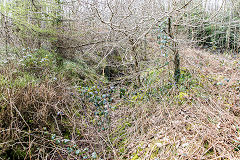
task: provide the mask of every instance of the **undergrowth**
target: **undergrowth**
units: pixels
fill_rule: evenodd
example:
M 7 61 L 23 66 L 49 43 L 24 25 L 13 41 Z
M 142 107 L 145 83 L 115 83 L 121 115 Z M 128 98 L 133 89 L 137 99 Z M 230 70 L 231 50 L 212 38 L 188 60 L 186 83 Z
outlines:
M 212 74 L 206 74 L 200 70 L 191 68 L 185 59 L 181 72 L 179 83 L 175 84 L 172 71 L 165 67 L 160 69 L 150 68 L 140 75 L 141 85 L 123 81 L 119 83 L 112 83 L 94 71 L 91 67 L 80 60 L 77 62 L 65 60 L 62 66 L 57 65 L 57 56 L 54 52 L 42 49 L 32 51 L 23 49 L 15 59 L 7 59 L 1 63 L 0 74 L 0 111 L 0 158 L 5 159 L 130 159 L 134 160 L 139 159 L 209 159 L 219 157 L 224 159 L 238 157 L 239 147 L 239 125 L 238 116 L 240 110 L 236 110 L 237 98 L 232 96 L 239 94 L 239 81 L 232 81 L 227 77 L 223 77 Z M 238 67 L 234 62 L 233 66 Z

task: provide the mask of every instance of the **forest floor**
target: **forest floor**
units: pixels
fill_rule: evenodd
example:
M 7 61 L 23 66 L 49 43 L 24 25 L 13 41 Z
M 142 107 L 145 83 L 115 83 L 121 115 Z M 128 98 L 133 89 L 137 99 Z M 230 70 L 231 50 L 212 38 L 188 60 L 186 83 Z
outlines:
M 221 55 L 212 54 L 206 51 L 190 48 L 185 48 L 181 51 L 182 63 L 182 70 L 188 70 L 191 74 L 191 78 L 189 78 L 185 84 L 197 83 L 196 87 L 193 85 L 183 89 L 180 88 L 172 90 L 178 90 L 178 94 L 166 100 L 162 100 L 160 104 L 151 104 L 145 105 L 142 109 L 151 107 L 152 112 L 142 119 L 140 123 L 147 123 L 141 126 L 148 128 L 148 134 L 143 134 L 142 137 L 135 137 L 134 145 L 133 149 L 136 154 L 134 159 L 209 159 L 240 159 L 240 129 L 239 131 L 240 122 L 240 60 L 239 56 Z M 166 99 L 163 95 L 162 99 Z
M 85 64 L 81 65 L 66 61 L 60 70 L 54 63 L 54 55 L 44 50 L 39 50 L 29 53 L 20 60 L 15 61 L 14 59 L 2 64 L 0 71 L 0 84 L 1 94 L 0 103 L 2 107 L 0 117 L 0 159 L 11 156 L 12 159 L 25 159 L 29 157 L 43 159 L 47 157 L 51 159 L 129 159 L 133 160 L 144 159 L 240 159 L 240 57 L 220 54 L 215 54 L 202 50 L 184 47 L 180 50 L 181 58 L 181 77 L 178 85 L 174 84 L 171 69 L 167 68 L 149 68 L 148 73 L 142 75 L 142 87 L 136 88 L 133 80 L 131 85 L 115 86 L 115 89 L 97 80 L 96 84 L 72 85 L 84 76 L 94 79 L 98 79 L 95 73 L 86 69 Z

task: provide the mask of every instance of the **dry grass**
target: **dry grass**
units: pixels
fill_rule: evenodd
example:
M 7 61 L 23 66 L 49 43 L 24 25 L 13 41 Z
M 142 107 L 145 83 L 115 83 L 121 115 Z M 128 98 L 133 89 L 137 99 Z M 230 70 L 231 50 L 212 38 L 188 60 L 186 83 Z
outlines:
M 96 134 L 97 130 L 91 122 L 93 114 L 92 105 L 87 103 L 84 103 L 83 98 L 71 85 L 71 84 L 60 75 L 57 79 L 53 81 L 49 79 L 29 79 L 29 81 L 20 81 L 21 77 L 24 77 L 25 72 L 14 62 L 8 62 L 10 63 L 1 68 L 0 73 L 1 71 L 0 93 L 1 97 L 0 102 L 1 109 L 0 116 L 0 157 L 4 158 L 17 159 L 79 159 L 81 155 L 76 155 L 75 152 L 78 148 L 81 152 L 84 148 L 88 148 L 87 156 L 90 157 L 90 154 L 95 151 L 101 152 L 102 148 L 105 148 L 105 144 L 100 135 Z M 76 146 L 74 151 L 69 152 L 68 147 L 72 147 Z M 70 140 L 64 144 L 64 139 Z M 57 144 L 57 140 L 61 141 L 61 144 Z M 52 139 L 53 134 L 55 138 Z
M 239 119 L 239 83 L 240 75 L 238 62 L 239 58 L 232 59 L 223 55 L 213 55 L 207 52 L 189 48 L 181 50 L 183 68 L 187 68 L 188 71 L 191 72 L 192 78 L 187 81 L 194 79 L 198 79 L 198 84 L 199 88 L 189 88 L 180 100 L 178 95 L 184 92 L 175 87 L 169 90 L 168 94 L 162 96 L 158 102 L 150 102 L 122 107 L 114 115 L 114 119 L 125 119 L 125 123 L 127 122 L 131 124 L 120 138 L 118 142 L 124 137 L 125 152 L 119 155 L 118 159 L 183 159 L 240 159 L 239 152 L 235 151 L 236 147 L 239 145 L 240 133 L 238 126 L 240 126 Z M 161 74 L 161 78 L 167 77 L 168 75 Z M 115 152 L 119 153 L 122 151 L 117 148 Z
M 2 152 L 10 152 L 8 156 L 19 149 L 24 154 L 18 159 L 82 159 L 84 156 L 78 156 L 73 152 L 69 152 L 68 147 L 72 147 L 75 145 L 82 150 L 87 147 L 89 151 L 85 154 L 91 158 L 91 153 L 96 152 L 99 158 L 108 159 L 217 159 L 240 159 L 239 152 L 233 150 L 239 145 L 240 133 L 238 128 L 240 111 L 239 108 L 239 58 L 232 59 L 231 57 L 220 55 L 215 55 L 199 50 L 188 48 L 181 50 L 183 72 L 189 73 L 191 76 L 184 79 L 181 86 L 177 87 L 174 85 L 166 90 L 165 94 L 160 94 L 147 100 L 131 96 L 124 100 L 119 98 L 118 91 L 114 96 L 115 100 L 112 106 L 117 109 L 109 110 L 111 121 L 107 130 L 100 130 L 95 121 L 94 108 L 93 104 L 83 97 L 77 88 L 73 88 L 69 82 L 63 77 L 57 77 L 57 80 L 53 81 L 46 79 L 36 82 L 31 79 L 23 84 L 16 84 L 16 80 L 22 76 L 18 66 L 14 63 L 10 63 L 0 70 L 2 77 L 0 88 L 1 90 L 1 96 L 0 103 L 2 107 L 0 117 L 1 122 L 0 129 L 1 136 L 0 145 Z M 136 91 L 140 95 L 146 95 L 147 91 L 159 87 L 164 86 L 170 82 L 169 74 L 173 74 L 167 68 L 158 72 L 159 79 L 149 85 L 144 85 Z M 67 138 L 71 141 L 67 144 L 56 144 L 55 140 L 62 140 Z M 128 86 L 129 92 L 135 91 L 135 90 Z M 52 134 L 56 134 L 56 138 L 51 139 Z

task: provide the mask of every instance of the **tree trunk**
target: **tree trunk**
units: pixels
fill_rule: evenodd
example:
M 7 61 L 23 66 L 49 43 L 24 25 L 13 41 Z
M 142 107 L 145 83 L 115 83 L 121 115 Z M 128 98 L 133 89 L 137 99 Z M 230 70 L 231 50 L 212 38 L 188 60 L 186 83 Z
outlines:
M 178 43 L 176 42 L 174 34 L 177 32 L 175 31 L 173 32 L 171 20 L 171 17 L 169 17 L 168 20 L 168 33 L 171 38 L 173 42 L 173 49 L 172 49 L 174 56 L 174 77 L 175 83 L 178 83 L 180 78 L 180 58 L 178 48 Z M 175 29 L 176 31 L 176 28 Z

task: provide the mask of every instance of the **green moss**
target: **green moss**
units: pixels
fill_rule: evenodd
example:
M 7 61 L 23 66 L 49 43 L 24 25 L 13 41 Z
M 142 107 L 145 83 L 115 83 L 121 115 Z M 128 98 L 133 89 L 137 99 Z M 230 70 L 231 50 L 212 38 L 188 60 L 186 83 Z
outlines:
M 19 147 L 15 148 L 12 148 L 7 150 L 3 153 L 0 152 L 1 154 L 0 156 L 5 159 L 7 159 L 20 160 L 25 159 L 26 155 L 26 151 L 23 150 Z
M 8 86 L 10 82 L 9 81 L 5 75 L 0 75 L 0 86 Z
M 139 159 L 138 153 L 136 153 L 131 160 L 135 160 Z
M 23 77 L 19 77 L 15 80 L 13 81 L 12 86 L 15 87 L 19 88 L 23 88 L 30 84 L 32 85 L 36 85 L 38 80 L 35 76 L 31 75 L 28 73 L 24 73 Z
M 70 131 L 67 129 L 63 132 L 63 137 L 66 139 L 70 139 L 71 135 Z
M 158 147 L 154 147 L 151 155 L 151 159 L 156 158 L 159 152 L 160 148 Z
M 80 60 L 78 61 L 63 60 L 63 66 L 57 71 L 58 73 L 64 75 L 62 76 L 66 78 L 71 81 L 78 84 L 82 84 L 83 86 L 83 81 L 87 79 L 87 82 L 91 84 L 92 83 L 97 79 L 99 79 L 99 75 L 97 75 L 96 71 L 91 68 L 84 62 Z
M 205 140 L 203 144 L 204 148 L 207 149 L 209 148 L 209 144 L 208 140 Z
M 76 134 L 80 137 L 82 137 L 81 131 L 77 128 L 76 129 Z
M 112 133 L 111 138 L 111 142 L 116 142 L 113 145 L 117 148 L 119 149 L 119 154 L 122 155 L 126 154 L 127 150 L 126 148 L 126 144 L 128 144 L 127 133 L 126 129 L 131 126 L 131 123 L 129 122 L 123 122 L 123 125 L 121 122 L 124 120 L 122 119 L 119 120 L 120 125 L 118 126 L 117 126 L 116 130 Z M 120 139 L 118 138 L 121 137 Z
M 142 75 L 141 74 L 142 79 L 146 80 L 144 81 L 145 85 L 149 85 L 153 84 L 157 82 L 159 82 L 159 81 L 161 78 L 160 74 L 164 71 L 164 68 L 160 69 L 150 69 Z

